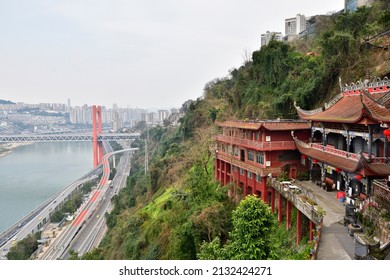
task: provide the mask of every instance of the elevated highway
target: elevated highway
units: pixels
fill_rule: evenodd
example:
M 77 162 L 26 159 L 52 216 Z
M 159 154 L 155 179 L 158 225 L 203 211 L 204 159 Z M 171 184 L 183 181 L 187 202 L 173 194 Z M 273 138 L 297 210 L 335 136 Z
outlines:
M 109 187 L 108 180 L 111 171 L 109 163 L 109 158 L 115 154 L 138 150 L 138 148 L 130 148 L 109 153 L 103 156 L 103 175 L 96 189 L 91 194 L 89 200 L 80 207 L 77 212 L 77 215 L 71 224 L 65 228 L 61 234 L 55 238 L 51 244 L 39 258 L 47 260 L 63 259 L 67 258 L 69 249 L 72 247 L 77 250 L 81 253 L 84 253 L 90 249 L 95 244 L 94 240 L 98 237 L 90 231 L 105 225 L 104 221 L 96 219 L 99 218 L 104 219 L 104 212 L 109 211 L 110 205 L 104 201 L 109 201 L 112 196 L 111 191 Z M 123 170 L 129 170 L 130 161 L 126 158 L 126 164 Z M 121 184 L 115 187 L 115 193 L 123 184 L 123 178 Z M 77 236 L 82 232 L 84 237 L 80 239 Z M 80 249 L 75 243 L 76 239 L 79 245 L 82 244 Z M 90 227 L 88 231 L 82 230 L 80 229 Z M 94 225 L 89 226 L 90 222 Z M 76 249 L 72 246 L 76 245 Z

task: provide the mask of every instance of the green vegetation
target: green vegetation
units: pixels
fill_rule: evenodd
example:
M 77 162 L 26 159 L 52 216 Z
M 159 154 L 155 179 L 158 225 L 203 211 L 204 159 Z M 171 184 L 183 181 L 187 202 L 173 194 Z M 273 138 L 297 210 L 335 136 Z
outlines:
M 230 260 L 228 259 L 244 260 L 277 259 L 276 248 L 274 238 L 277 222 L 269 207 L 259 198 L 249 195 L 242 200 L 238 206 L 233 212 L 232 220 L 233 228 L 229 235 L 227 242 L 220 248 L 220 237 L 216 237 L 212 242 L 204 244 L 201 248 L 199 256 L 200 259 L 217 259 Z
M 121 145 L 116 141 L 109 141 L 109 145 L 112 147 L 113 151 L 123 150 L 121 149 L 123 149 Z
M 41 233 L 39 231 L 38 233 L 29 235 L 25 238 L 21 240 L 16 244 L 10 248 L 10 249 L 6 256 L 8 260 L 26 260 L 30 259 L 31 255 L 38 249 L 38 241 L 41 237 Z
M 379 1 L 370 8 L 361 8 L 356 12 L 327 18 L 317 30 L 317 36 L 306 41 L 298 41 L 291 45 L 281 42 L 272 41 L 269 45 L 254 52 L 251 61 L 246 61 L 239 69 L 232 69 L 227 77 L 215 79 L 205 85 L 203 98 L 185 102 L 180 110 L 186 114 L 181 118 L 179 127 L 154 127 L 149 129 L 148 151 L 149 169 L 146 173 L 144 167 L 145 157 L 146 125 L 141 122 L 137 128 L 144 131 L 139 139 L 132 144 L 140 150 L 132 159 L 132 172 L 127 181 L 127 185 L 113 200 L 115 207 L 105 218 L 109 229 L 99 248 L 80 258 L 85 259 L 248 259 L 310 259 L 310 245 L 305 235 L 300 245 L 295 244 L 295 230 L 286 230 L 286 224 L 276 225 L 274 214 L 257 198 L 250 196 L 238 203 L 243 197 L 233 184 L 221 188 L 214 179 L 214 136 L 218 131 L 213 122 L 233 119 L 296 118 L 295 103 L 305 109 L 311 109 L 330 99 L 339 92 L 339 77 L 347 84 L 364 78 L 366 74 L 383 77 L 390 73 L 389 52 L 381 47 L 382 41 L 368 41 L 367 38 L 390 27 L 390 9 L 387 1 Z M 303 233 L 309 233 L 308 221 L 303 219 Z M 293 228 L 296 215 L 294 210 L 292 216 Z M 301 178 L 307 178 L 307 174 L 301 173 Z
M 73 213 L 79 208 L 82 203 L 82 198 L 83 194 L 86 194 L 90 192 L 92 187 L 93 186 L 95 182 L 87 182 L 82 185 L 82 186 L 80 190 L 75 192 L 69 201 L 68 201 L 58 210 L 53 213 L 50 217 L 50 221 L 56 223 L 57 223 L 63 220 L 67 214 L 69 214 Z
M 351 83 L 364 78 L 367 73 L 377 77 L 385 77 L 390 71 L 388 63 L 383 62 L 389 58 L 389 53 L 384 49 L 380 48 L 380 44 L 389 44 L 380 40 L 369 43 L 368 38 L 389 28 L 390 24 L 389 8 L 386 1 L 379 1 L 370 8 L 364 7 L 360 8 L 354 13 L 343 14 L 322 20 L 322 24 L 316 28 L 317 36 L 306 41 L 301 40 L 290 45 L 283 42 L 272 41 L 266 46 L 254 52 L 251 60 L 239 68 L 230 70 L 230 75 L 222 79 L 216 79 L 208 83 L 205 88 L 205 97 L 217 99 L 223 101 L 224 107 L 220 106 L 217 116 L 222 120 L 234 117 L 243 119 L 247 118 L 252 119 L 281 117 L 286 118 L 296 118 L 296 112 L 294 102 L 299 106 L 306 109 L 321 106 L 325 99 L 329 99 L 339 92 L 339 85 L 338 78 L 341 77 L 343 82 Z

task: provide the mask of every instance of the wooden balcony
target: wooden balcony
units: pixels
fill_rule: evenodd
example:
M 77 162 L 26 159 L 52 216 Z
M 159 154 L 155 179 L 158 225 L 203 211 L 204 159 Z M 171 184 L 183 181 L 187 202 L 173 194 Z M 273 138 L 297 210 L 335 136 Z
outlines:
M 251 163 L 244 162 L 236 158 L 231 155 L 227 155 L 227 154 L 222 152 L 218 152 L 216 156 L 219 159 L 229 163 L 233 165 L 251 172 L 260 176 L 268 176 L 269 173 L 277 175 L 281 172 L 281 168 L 279 167 L 274 167 L 256 166 L 253 164 L 249 164 Z
M 291 150 L 295 150 L 296 148 L 295 142 L 293 140 L 289 141 L 276 141 L 262 142 L 248 139 L 244 139 L 239 137 L 228 136 L 224 135 L 217 135 L 216 137 L 216 141 L 224 142 L 228 144 L 231 144 L 239 146 L 243 146 L 247 148 L 251 148 L 257 150 L 264 151 Z

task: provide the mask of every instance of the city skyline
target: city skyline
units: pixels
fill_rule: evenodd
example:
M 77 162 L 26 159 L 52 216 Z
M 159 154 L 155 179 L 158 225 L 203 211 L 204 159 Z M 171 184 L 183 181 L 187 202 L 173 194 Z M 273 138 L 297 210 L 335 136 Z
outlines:
M 285 18 L 295 17 L 298 13 L 308 16 L 333 12 L 343 9 L 344 0 L 335 0 L 313 4 L 313 1 L 275 1 L 271 3 L 261 3 L 251 0 L 239 1 L 187 1 L 184 5 L 183 1 L 171 0 L 162 2 L 120 1 L 111 2 L 101 1 L 71 1 L 61 2 L 42 0 L 32 2 L 21 0 L 16 3 L 12 1 L 3 1 L 0 5 L 0 16 L 3 28 L 0 32 L 3 42 L 0 47 L 0 74 L 2 78 L 0 89 L 2 99 L 18 102 L 33 103 L 47 102 L 52 103 L 65 103 L 68 98 L 72 99 L 73 106 L 81 106 L 85 104 L 98 104 L 107 107 L 114 103 L 138 107 L 179 107 L 187 100 L 201 97 L 206 83 L 214 79 L 227 76 L 230 69 L 241 67 L 245 54 L 261 48 L 261 34 L 268 30 L 283 31 Z

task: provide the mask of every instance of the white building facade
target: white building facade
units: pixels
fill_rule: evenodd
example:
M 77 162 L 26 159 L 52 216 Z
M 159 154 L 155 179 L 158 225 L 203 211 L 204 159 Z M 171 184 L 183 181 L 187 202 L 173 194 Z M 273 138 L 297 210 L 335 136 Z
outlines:
M 285 33 L 286 39 L 287 41 L 291 41 L 297 38 L 302 31 L 303 33 L 306 29 L 306 19 L 304 15 L 298 14 L 297 13 L 296 17 L 285 19 Z
M 267 31 L 266 33 L 262 34 L 261 35 L 261 47 L 268 45 L 268 44 L 271 40 L 282 41 L 283 41 L 283 36 L 281 32 L 273 32 Z

